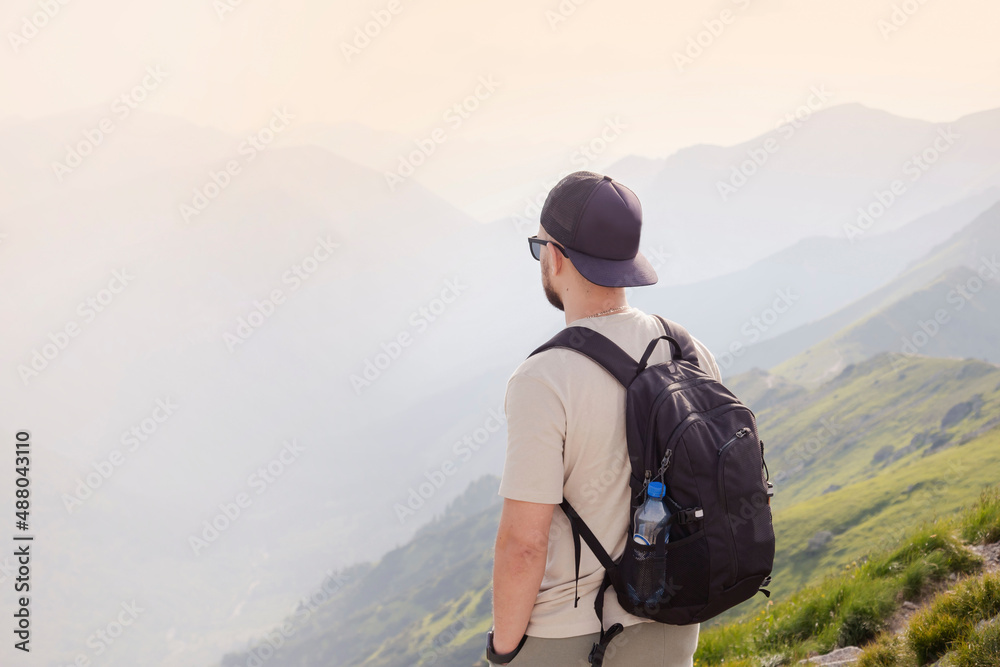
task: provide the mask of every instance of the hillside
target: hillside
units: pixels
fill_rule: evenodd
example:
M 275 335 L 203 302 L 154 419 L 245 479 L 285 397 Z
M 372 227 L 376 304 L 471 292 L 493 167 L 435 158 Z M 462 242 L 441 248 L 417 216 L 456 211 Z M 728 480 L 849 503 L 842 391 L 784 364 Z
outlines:
M 885 374 L 891 359 L 884 355 L 863 364 L 812 391 L 760 374 L 739 378 L 740 391 L 759 412 L 759 424 L 778 492 L 774 502 L 778 547 L 772 600 L 783 601 L 794 591 L 863 554 L 874 543 L 892 544 L 900 537 L 896 528 L 944 515 L 972 502 L 983 486 L 995 480 L 1000 461 L 1000 368 L 985 363 L 903 357 L 899 371 Z M 333 599 L 300 625 L 267 663 L 279 667 L 323 664 L 392 666 L 437 664 L 467 667 L 482 656 L 482 635 L 490 625 L 489 589 L 492 547 L 498 515 L 495 478 L 484 478 L 454 503 L 438 521 L 419 532 L 414 540 L 358 574 Z M 221 667 L 244 665 L 248 654 L 226 656 Z M 812 440 L 825 424 L 831 424 L 827 441 Z M 749 611 L 764 603 L 763 597 L 740 608 Z
M 285 621 L 289 630 L 282 636 L 271 633 L 261 642 L 252 644 L 246 654 L 229 655 L 222 660 L 221 667 L 245 666 L 250 656 L 280 645 L 268 664 L 277 667 L 328 665 L 369 665 L 373 667 L 405 667 L 415 664 L 471 665 L 483 652 L 482 638 L 491 620 L 491 601 L 488 585 L 492 564 L 492 547 L 499 515 L 498 479 L 486 476 L 469 487 L 437 520 L 421 529 L 409 543 L 389 553 L 377 563 L 341 572 L 328 602 L 317 608 L 301 604 Z
M 777 384 L 790 394 L 788 399 L 758 408 L 753 399 L 748 402 L 756 411 L 772 479 L 776 484 L 775 506 L 782 510 L 842 487 L 847 487 L 884 472 L 895 474 L 933 453 L 1000 426 L 1000 367 L 975 360 L 964 361 L 893 355 L 881 355 L 847 368 L 836 377 L 814 389 L 792 393 L 788 385 Z M 772 376 L 762 376 L 756 381 L 763 384 Z
M 914 220 L 896 230 L 884 233 L 873 233 L 856 242 L 840 237 L 809 237 L 746 268 L 706 281 L 655 288 L 659 313 L 683 323 L 716 353 L 724 374 L 731 375 L 756 365 L 765 369 L 774 364 L 755 357 L 758 347 L 768 340 L 825 318 L 869 295 L 874 290 L 895 280 L 1000 200 L 1000 190 L 992 189 Z M 788 294 L 790 303 L 775 317 L 768 313 L 778 296 Z M 739 342 L 746 350 L 735 355 L 730 353 L 730 345 Z
M 996 334 L 1000 329 L 1000 264 L 996 268 L 996 273 L 990 276 L 989 258 L 985 258 L 980 271 L 961 266 L 950 269 L 922 288 L 883 308 L 773 369 L 774 373 L 795 382 L 812 384 L 839 373 L 848 365 L 882 352 L 893 352 L 910 356 L 919 354 L 937 357 L 977 358 L 994 363 L 1000 362 L 1000 343 Z
M 702 631 L 695 665 L 726 665 L 732 667 L 787 666 L 808 658 L 811 664 L 868 667 L 919 667 L 930 664 L 954 667 L 996 667 L 1000 662 L 1000 521 L 1000 489 L 994 486 L 985 488 L 977 501 L 950 516 L 901 531 L 891 543 L 871 544 L 859 558 L 834 571 L 819 582 L 738 621 Z
M 782 367 L 793 381 L 816 381 L 822 373 L 818 365 L 809 365 L 799 374 L 790 369 L 797 366 L 808 349 L 831 338 L 836 339 L 847 329 L 864 320 L 879 316 L 882 312 L 917 292 L 926 291 L 952 270 L 963 267 L 972 271 L 989 270 L 1000 245 L 1000 204 L 995 204 L 946 240 L 938 244 L 913 263 L 897 277 L 863 297 L 829 315 L 749 347 L 743 355 L 736 359 L 728 371 L 734 374 L 754 368 L 774 368 L 798 355 L 800 360 Z M 899 342 L 895 339 L 889 348 L 874 341 L 864 341 L 864 351 L 843 350 L 854 358 L 842 365 L 859 360 L 856 354 L 899 351 Z M 921 307 L 931 309 L 919 311 L 920 318 L 932 317 L 938 308 L 951 309 L 955 306 L 946 298 Z M 919 324 L 915 318 L 902 323 L 909 334 Z M 996 291 L 997 280 L 987 280 L 986 284 L 992 289 L 983 292 Z M 835 356 L 830 361 L 832 365 L 839 362 Z M 900 313 L 889 313 L 890 318 Z

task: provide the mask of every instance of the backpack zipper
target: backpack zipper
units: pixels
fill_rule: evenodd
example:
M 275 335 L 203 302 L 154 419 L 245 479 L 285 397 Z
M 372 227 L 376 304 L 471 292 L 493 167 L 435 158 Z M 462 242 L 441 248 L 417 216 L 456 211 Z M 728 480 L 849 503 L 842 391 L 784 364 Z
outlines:
M 722 500 L 723 511 L 729 531 L 730 539 L 727 540 L 731 556 L 733 582 L 735 582 L 739 572 L 738 556 L 735 546 L 735 537 L 732 526 L 732 519 L 729 514 L 728 497 L 725 484 L 725 464 L 721 459 L 724 452 L 734 443 L 738 440 L 745 437 L 753 431 L 747 427 L 743 427 L 736 432 L 718 451 L 719 464 L 718 469 L 718 486 Z
M 718 456 L 721 457 L 725 450 L 730 446 L 738 439 L 742 438 L 751 433 L 751 430 L 747 427 L 743 427 L 736 432 L 733 437 L 722 446 L 718 451 Z
M 671 384 L 666 387 L 659 393 L 650 410 L 647 426 L 647 434 L 652 433 L 659 408 L 665 400 L 682 386 L 690 384 L 695 385 L 714 381 L 714 378 L 706 377 L 694 377 L 680 380 Z M 701 413 L 692 413 L 680 424 L 678 424 L 668 438 L 667 450 L 675 440 L 679 432 L 687 425 L 687 421 L 692 419 L 697 416 L 700 418 Z M 648 469 L 655 465 L 655 461 L 648 458 L 645 463 Z M 711 412 L 732 404 L 724 404 L 712 410 Z

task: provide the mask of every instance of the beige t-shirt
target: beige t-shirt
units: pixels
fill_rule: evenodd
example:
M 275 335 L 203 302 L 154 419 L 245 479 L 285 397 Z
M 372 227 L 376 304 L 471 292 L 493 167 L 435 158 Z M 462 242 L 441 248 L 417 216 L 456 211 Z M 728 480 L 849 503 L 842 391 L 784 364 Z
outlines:
M 629 507 L 629 468 L 625 430 L 625 390 L 610 374 L 592 360 L 572 350 L 552 348 L 521 362 L 507 383 L 505 403 L 508 439 L 505 464 L 499 494 L 508 499 L 558 505 L 565 495 L 613 558 L 618 559 L 626 547 Z M 554 510 L 545 571 L 526 634 L 543 638 L 571 637 L 600 631 L 593 605 L 605 571 L 587 545 L 582 543 L 578 606 L 574 608 L 574 550 L 569 521 L 561 509 Z M 659 321 L 634 307 L 620 313 L 577 320 L 568 326 L 586 326 L 603 334 L 635 359 L 640 359 L 650 340 L 665 333 Z M 627 626 L 648 620 L 625 613 L 610 589 L 605 598 L 605 628 L 617 622 Z M 694 651 L 699 626 L 675 626 L 678 649 Z M 718 367 L 708 348 L 695 339 L 700 366 L 721 380 Z M 672 345 L 661 340 L 650 359 L 649 364 L 669 361 Z

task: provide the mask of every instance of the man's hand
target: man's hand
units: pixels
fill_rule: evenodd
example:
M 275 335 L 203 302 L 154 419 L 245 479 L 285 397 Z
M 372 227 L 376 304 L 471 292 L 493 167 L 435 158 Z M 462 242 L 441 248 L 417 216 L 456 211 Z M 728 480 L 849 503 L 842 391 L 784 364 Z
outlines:
M 555 505 L 535 503 L 505 499 L 502 510 L 495 548 L 493 585 L 494 627 L 494 651 L 503 654 L 513 651 L 519 644 L 526 631 L 529 619 L 544 576 L 548 545 L 548 536 Z

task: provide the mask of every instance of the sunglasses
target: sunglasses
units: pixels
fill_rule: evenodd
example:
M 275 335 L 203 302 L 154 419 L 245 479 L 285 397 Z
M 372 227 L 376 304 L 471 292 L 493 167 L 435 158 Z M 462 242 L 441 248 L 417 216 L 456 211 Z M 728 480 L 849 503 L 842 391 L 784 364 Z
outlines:
M 528 238 L 529 247 L 531 254 L 535 260 L 540 260 L 541 256 L 541 247 L 549 243 L 559 250 L 564 256 L 567 256 L 564 248 L 556 242 L 540 239 L 536 236 Z

